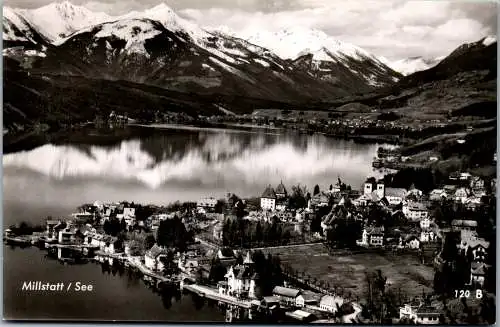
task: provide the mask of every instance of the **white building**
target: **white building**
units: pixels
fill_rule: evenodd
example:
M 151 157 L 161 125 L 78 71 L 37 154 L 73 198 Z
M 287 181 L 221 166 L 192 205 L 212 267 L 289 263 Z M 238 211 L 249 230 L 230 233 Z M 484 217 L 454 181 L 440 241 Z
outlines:
M 270 184 L 265 190 L 262 195 L 260 199 L 260 205 L 263 211 L 264 210 L 275 211 L 276 207 L 276 195 L 273 188 L 272 188 Z
M 420 227 L 423 229 L 429 229 L 431 227 L 432 221 L 429 217 L 426 217 L 420 220 Z
M 383 246 L 384 238 L 384 227 L 364 227 L 362 235 L 362 239 L 355 242 L 359 245 L 366 247 L 372 246 L 376 247 L 381 246 Z
M 420 221 L 428 217 L 429 213 L 427 208 L 423 203 L 419 202 L 410 202 L 410 201 L 403 205 L 402 210 L 403 213 L 409 220 L 414 221 Z
M 326 295 L 321 298 L 319 305 L 320 309 L 327 312 L 334 313 L 341 307 L 344 302 L 342 298 L 334 296 L 328 295 Z
M 441 201 L 447 198 L 448 196 L 446 190 L 442 189 L 435 189 L 431 191 L 429 195 L 429 200 L 434 201 Z
M 255 294 L 256 282 L 259 278 L 253 266 L 254 264 L 248 251 L 247 254 L 242 265 L 231 266 L 228 270 L 225 276 L 226 280 L 218 283 L 219 292 L 220 294 L 232 296 L 240 298 L 256 298 Z
M 466 188 L 460 188 L 456 190 L 454 194 L 454 200 L 457 202 L 465 203 L 471 194 L 471 192 Z
M 420 236 L 420 242 L 425 243 L 432 242 L 436 241 L 437 237 L 436 233 L 434 233 L 434 231 L 427 229 L 426 230 L 422 230 Z
M 161 259 L 162 257 L 166 257 L 168 253 L 168 250 L 155 244 L 151 249 L 147 251 L 144 258 L 145 260 L 145 265 L 148 269 L 160 271 L 164 269 L 164 266 Z
M 408 319 L 413 321 L 417 324 L 440 324 L 440 316 L 442 315 L 440 311 L 434 308 L 421 305 L 422 306 L 414 306 L 407 304 L 400 308 L 400 319 Z
M 197 208 L 199 212 L 213 212 L 218 202 L 217 199 L 213 198 L 214 197 L 210 197 L 208 198 L 204 198 L 197 201 Z

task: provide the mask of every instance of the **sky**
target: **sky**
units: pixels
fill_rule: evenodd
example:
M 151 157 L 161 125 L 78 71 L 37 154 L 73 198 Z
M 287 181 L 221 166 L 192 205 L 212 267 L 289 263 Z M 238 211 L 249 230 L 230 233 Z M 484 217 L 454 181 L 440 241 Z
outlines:
M 477 41 L 486 35 L 497 35 L 497 3 L 492 1 L 457 1 L 423 0 L 413 1 L 390 0 L 254 0 L 86 0 L 71 0 L 73 4 L 82 5 L 93 11 L 102 11 L 112 15 L 119 15 L 134 10 L 144 10 L 164 2 L 181 16 L 209 28 L 227 28 L 237 34 L 246 35 L 257 30 L 264 30 L 275 32 L 293 26 L 300 25 L 304 27 L 318 29 L 339 40 L 357 45 L 377 55 L 393 60 L 419 56 L 430 59 L 447 55 L 462 43 Z M 4 5 L 22 8 L 35 8 L 48 4 L 54 0 L 4 0 Z

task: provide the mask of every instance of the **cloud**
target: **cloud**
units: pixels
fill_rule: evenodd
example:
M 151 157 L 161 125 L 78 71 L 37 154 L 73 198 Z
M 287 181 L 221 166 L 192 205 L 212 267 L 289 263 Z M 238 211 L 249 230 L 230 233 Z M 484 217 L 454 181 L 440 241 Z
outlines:
M 222 27 L 243 36 L 262 30 L 274 32 L 293 26 L 319 29 L 333 37 L 359 46 L 378 55 L 393 60 L 416 56 L 435 57 L 446 55 L 463 43 L 476 41 L 489 34 L 497 34 L 497 2 L 432 1 L 368 0 L 345 1 L 341 0 L 167 0 L 164 1 L 182 16 L 196 22 L 203 27 L 214 28 Z M 76 4 L 83 5 L 94 11 L 104 11 L 114 16 L 133 10 L 143 10 L 159 4 L 163 0 L 71 0 Z M 41 6 L 54 0 L 4 0 L 6 5 L 30 8 Z

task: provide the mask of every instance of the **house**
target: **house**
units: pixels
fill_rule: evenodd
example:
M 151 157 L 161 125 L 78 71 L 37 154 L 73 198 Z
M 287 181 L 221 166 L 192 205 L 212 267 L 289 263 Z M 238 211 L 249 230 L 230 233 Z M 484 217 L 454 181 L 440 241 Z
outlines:
M 487 270 L 487 265 L 481 262 L 472 262 L 471 265 L 471 269 L 470 284 L 475 287 L 483 287 L 485 283 L 486 274 Z
M 470 197 L 466 199 L 464 203 L 466 208 L 469 210 L 474 211 L 480 207 L 481 205 L 481 198 L 479 197 L 473 196 L 475 197 Z
M 476 231 L 478 223 L 474 220 L 463 220 L 455 219 L 457 220 L 452 220 L 451 224 L 452 228 L 452 231 L 459 232 L 460 232 L 461 236 L 462 239 L 466 239 L 476 235 Z
M 267 309 L 275 309 L 279 308 L 279 302 L 280 302 L 279 298 L 278 298 L 274 296 L 264 296 L 262 300 L 262 305 Z
M 75 230 L 70 228 L 71 227 L 67 227 L 64 229 L 59 231 L 58 234 L 58 243 L 61 244 L 74 244 L 76 239 L 76 232 Z
M 420 220 L 420 227 L 423 229 L 429 229 L 431 227 L 432 221 L 429 217 L 426 217 Z
M 423 203 L 419 202 L 407 202 L 407 203 L 403 205 L 402 210 L 406 217 L 411 221 L 419 221 L 423 219 L 428 217 L 429 213 L 427 208 Z
M 215 211 L 216 206 L 218 202 L 217 199 L 213 198 L 214 197 L 210 197 L 208 198 L 204 198 L 197 201 L 197 209 L 199 213 L 203 212 L 203 213 L 207 212 L 211 212 Z
M 235 254 L 233 250 L 229 248 L 220 248 L 217 252 L 216 257 L 221 261 L 235 261 Z
M 263 193 L 260 199 L 260 205 L 263 211 L 264 210 L 274 211 L 276 207 L 276 195 L 274 189 L 270 186 L 272 185 L 268 185 L 268 186 Z
M 433 189 L 429 194 L 429 200 L 432 201 L 438 202 L 443 200 L 447 198 L 448 196 L 447 192 L 443 189 Z
M 404 245 L 406 248 L 413 249 L 419 249 L 420 247 L 420 241 L 416 236 L 412 235 L 408 235 L 404 240 Z
M 257 281 L 259 277 L 254 268 L 254 264 L 248 251 L 247 254 L 242 265 L 230 266 L 225 276 L 226 280 L 218 283 L 219 293 L 220 294 L 232 296 L 240 298 L 256 298 L 255 290 Z
M 324 295 L 321 299 L 319 303 L 319 308 L 320 306 L 321 310 L 326 311 L 331 313 L 335 313 L 341 307 L 343 303 L 343 299 L 339 297 L 328 295 Z
M 214 225 L 213 230 L 213 238 L 217 240 L 222 240 L 223 238 L 223 224 L 220 222 L 218 222 Z
M 470 183 L 469 185 L 472 190 L 483 191 L 485 188 L 485 181 L 481 178 L 477 176 L 475 176 L 471 178 Z
M 301 291 L 296 289 L 279 286 L 276 286 L 273 290 L 272 292 L 273 296 L 274 296 L 280 299 L 280 302 L 283 302 L 288 305 L 295 305 L 296 303 L 296 299 L 301 293 Z
M 321 207 L 325 207 L 329 205 L 330 203 L 331 195 L 325 192 L 321 192 L 317 194 L 312 196 L 308 203 L 308 208 L 311 210 Z
M 334 225 L 336 221 L 352 219 L 352 215 L 351 213 L 344 204 L 346 202 L 341 202 L 341 204 L 332 207 L 331 211 L 326 215 L 322 218 L 321 225 L 323 232 L 324 233 Z
M 420 234 L 420 242 L 423 243 L 429 242 L 433 242 L 437 240 L 437 236 L 435 232 L 429 229 L 423 229 Z
M 135 218 L 136 209 L 132 207 L 124 207 L 123 214 L 124 218 Z
M 312 313 L 301 310 L 296 310 L 292 312 L 286 312 L 285 315 L 289 317 L 304 323 L 310 322 L 316 319 L 316 318 Z
M 314 306 L 318 305 L 318 304 L 320 300 L 318 294 L 311 292 L 307 292 L 305 291 L 301 293 L 296 297 L 296 306 L 299 307 L 304 307 L 307 305 L 314 305 Z
M 465 203 L 471 194 L 471 192 L 466 188 L 462 187 L 457 189 L 454 194 L 454 200 L 457 202 Z
M 481 238 L 473 238 L 466 241 L 467 250 L 472 252 L 472 260 L 475 262 L 485 262 L 486 260 L 487 251 L 489 247 L 490 243 Z
M 414 184 L 412 184 L 409 189 L 407 193 L 407 198 L 410 197 L 418 199 L 422 197 L 423 196 L 423 192 L 420 190 L 416 188 Z
M 438 310 L 432 307 L 426 306 L 419 304 L 406 304 L 402 307 L 400 307 L 400 319 L 407 319 L 412 321 L 417 324 L 439 324 L 442 313 Z
M 404 188 L 385 188 L 384 196 L 388 201 L 390 205 L 397 205 L 403 202 L 404 199 L 406 198 L 407 192 Z
M 287 191 L 284 185 L 281 180 L 281 183 L 276 187 L 275 191 L 275 195 L 277 200 L 286 199 L 288 195 Z
M 162 258 L 166 257 L 168 255 L 168 251 L 166 248 L 158 246 L 156 243 L 151 249 L 147 251 L 144 258 L 145 260 L 145 265 L 148 269 L 160 271 L 164 269 L 164 265 L 162 261 Z
M 56 239 L 58 238 L 59 230 L 65 227 L 65 223 L 63 223 L 59 220 L 47 220 L 46 222 L 46 226 L 47 238 L 50 239 Z
M 441 311 L 438 310 L 432 307 L 426 306 L 421 306 L 417 309 L 416 314 L 416 318 L 415 320 L 416 324 L 439 324 L 440 322 L 440 318 L 442 314 Z
M 364 227 L 362 235 L 362 239 L 355 242 L 360 246 L 368 247 L 371 246 L 383 246 L 384 238 L 384 228 L 383 226 L 381 227 Z

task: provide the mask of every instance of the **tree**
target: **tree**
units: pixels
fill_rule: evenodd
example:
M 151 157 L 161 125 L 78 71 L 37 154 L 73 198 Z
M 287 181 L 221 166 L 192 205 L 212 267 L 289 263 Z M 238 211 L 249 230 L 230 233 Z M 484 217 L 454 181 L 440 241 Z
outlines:
M 316 184 L 314 188 L 313 195 L 316 195 L 320 193 L 320 188 L 318 184 Z

